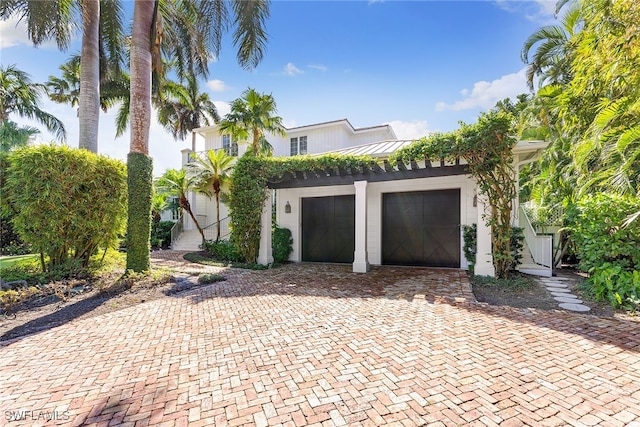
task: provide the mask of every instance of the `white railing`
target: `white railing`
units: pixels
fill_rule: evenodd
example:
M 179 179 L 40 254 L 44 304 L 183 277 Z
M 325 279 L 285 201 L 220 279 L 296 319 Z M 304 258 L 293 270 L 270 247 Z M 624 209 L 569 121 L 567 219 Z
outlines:
M 183 230 L 184 226 L 184 222 L 183 217 L 181 214 L 179 218 L 174 225 L 171 230 L 171 248 L 173 248 Z
M 220 220 L 220 233 L 219 240 L 228 240 L 230 235 L 230 217 L 226 217 Z M 217 234 L 217 222 L 208 225 L 203 228 L 206 240 L 216 240 Z
M 523 229 L 525 240 L 534 261 L 537 264 L 551 269 L 553 264 L 553 238 L 549 235 L 538 235 L 531 223 L 523 206 L 519 206 L 519 226 Z

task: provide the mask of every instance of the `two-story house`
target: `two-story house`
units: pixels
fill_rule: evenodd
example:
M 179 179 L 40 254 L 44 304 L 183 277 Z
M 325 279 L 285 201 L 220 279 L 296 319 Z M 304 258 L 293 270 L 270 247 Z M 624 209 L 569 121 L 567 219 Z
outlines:
M 290 261 L 353 263 L 354 272 L 367 272 L 370 265 L 408 265 L 467 268 L 469 263 L 464 256 L 462 230 L 464 225 L 478 224 L 478 250 L 475 268 L 478 274 L 493 274 L 490 232 L 484 220 L 486 202 L 479 194 L 477 184 L 468 171 L 464 158 L 450 164 L 437 159 L 418 159 L 409 163 L 388 164 L 350 172 L 347 176 L 339 174 L 280 182 L 272 185 L 262 218 L 261 245 L 258 263 L 271 262 L 271 206 L 275 205 L 277 224 L 291 230 L 294 243 Z M 265 135 L 273 147 L 274 156 L 289 156 L 333 152 L 347 154 L 366 154 L 384 160 L 393 152 L 413 141 L 397 139 L 390 125 L 354 128 L 347 119 L 286 129 L 286 136 Z M 232 155 L 243 155 L 248 145 L 237 145 L 228 135 L 220 134 L 216 126 L 193 130 L 204 140 L 205 151 L 223 149 Z M 214 201 L 202 195 L 192 195 L 192 205 L 201 225 L 205 227 L 208 239 L 214 238 L 213 232 L 216 215 Z M 521 141 L 514 150 L 514 169 L 535 159 L 546 143 Z M 202 238 L 185 217 L 184 229 L 188 231 L 176 242 L 175 249 L 196 250 Z M 228 208 L 223 205 L 220 213 L 223 237 L 228 234 Z M 193 150 L 183 150 L 183 164 L 188 162 Z M 543 271 L 539 273 L 550 276 L 551 266 L 548 261 Z M 538 269 L 540 262 L 532 261 L 531 269 Z M 514 224 L 518 224 L 518 211 L 513 216 Z

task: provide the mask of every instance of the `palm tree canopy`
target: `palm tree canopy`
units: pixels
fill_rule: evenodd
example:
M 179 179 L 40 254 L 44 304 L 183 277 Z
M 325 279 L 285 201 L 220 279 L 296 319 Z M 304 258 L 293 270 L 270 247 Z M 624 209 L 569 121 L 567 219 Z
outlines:
M 213 124 L 219 120 L 219 116 L 216 108 L 214 104 L 210 99 L 207 93 L 201 93 L 199 87 L 197 79 L 193 76 L 186 77 L 186 86 L 170 81 L 165 82 L 162 86 L 164 92 L 162 97 L 158 102 L 159 106 L 158 111 L 158 118 L 160 123 L 171 133 L 174 138 L 183 140 L 190 134 L 193 129 L 203 126 L 208 126 Z
M 164 173 L 156 182 L 157 190 L 168 195 L 177 197 L 180 199 L 186 199 L 189 192 L 194 191 L 196 180 L 194 176 L 190 175 L 183 169 L 167 169 Z
M 0 125 L 0 152 L 7 152 L 13 149 L 23 147 L 28 145 L 30 136 L 40 133 L 38 129 L 31 127 L 19 127 L 16 123 L 9 120 L 5 120 Z
M 1 0 L 0 5 L 0 19 L 5 20 L 15 15 L 26 25 L 28 37 L 35 45 L 39 45 L 49 40 L 54 39 L 58 47 L 62 50 L 66 50 L 69 46 L 73 34 L 77 28 L 77 23 L 78 4 L 77 0 L 61 0 L 53 1 L 31 0 Z
M 40 109 L 39 104 L 39 99 L 41 95 L 45 93 L 45 85 L 32 83 L 29 74 L 17 69 L 15 65 L 4 67 L 0 65 L 0 120 L 4 121 L 8 119 L 10 114 L 16 114 L 21 117 L 35 120 L 41 123 L 50 131 L 56 134 L 57 139 L 64 140 L 66 137 L 66 132 L 63 123 L 58 119 L 52 115 Z
M 247 141 L 251 138 L 253 153 L 257 155 L 260 151 L 260 147 L 265 131 L 275 133 L 283 136 L 286 134 L 281 117 L 276 115 L 277 111 L 275 100 L 271 94 L 261 94 L 251 88 L 249 88 L 243 92 L 242 97 L 232 101 L 230 113 L 226 115 L 220 126 L 221 133 L 227 132 L 231 134 L 234 139 L 242 141 Z
M 580 29 L 582 25 L 582 11 L 579 2 L 573 2 L 563 15 L 559 25 L 550 25 L 542 27 L 529 36 L 522 47 L 521 54 L 522 61 L 528 64 L 527 73 L 527 81 L 530 89 L 534 90 L 534 77 L 540 77 L 540 86 L 547 82 L 552 83 L 567 83 L 571 78 L 570 65 L 571 67 L 572 38 Z
M 215 193 L 219 193 L 220 188 L 229 177 L 229 173 L 233 165 L 235 158 L 229 155 L 223 150 L 208 150 L 204 157 L 194 156 L 193 161 L 187 164 L 188 172 L 195 178 L 198 191 L 209 196 Z

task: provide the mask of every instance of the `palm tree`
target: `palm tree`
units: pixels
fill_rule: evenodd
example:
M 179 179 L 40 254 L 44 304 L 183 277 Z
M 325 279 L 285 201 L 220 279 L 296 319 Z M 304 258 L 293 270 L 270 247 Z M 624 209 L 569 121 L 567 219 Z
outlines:
M 183 169 L 178 170 L 174 169 L 169 169 L 157 180 L 156 184 L 159 191 L 167 195 L 177 197 L 179 208 L 184 212 L 188 213 L 202 237 L 203 243 L 205 239 L 204 232 L 197 220 L 192 210 L 188 197 L 189 193 L 196 190 L 198 181 L 195 176 L 189 174 Z
M 151 1 L 138 1 L 134 3 L 134 17 L 131 41 L 130 71 L 131 75 L 130 97 L 132 101 L 130 153 L 128 159 L 129 198 L 128 233 L 130 243 L 127 255 L 127 268 L 139 272 L 149 269 L 150 208 L 152 189 L 151 160 L 148 156 L 148 147 L 151 110 L 151 77 L 154 63 L 157 71 L 161 61 L 161 49 L 165 49 L 165 57 L 175 58 L 179 75 L 196 74 L 207 75 L 209 58 L 219 54 L 223 30 L 230 23 L 234 24 L 233 42 L 238 49 L 237 57 L 240 65 L 247 69 L 255 67 L 262 58 L 266 42 L 265 22 L 269 15 L 269 0 L 258 0 L 250 1 L 236 0 L 232 2 L 233 16 L 229 18 L 227 2 L 223 0 L 184 0 L 179 3 L 155 0 Z
M 62 73 L 61 77 L 50 76 L 46 84 L 49 97 L 52 101 L 62 104 L 68 104 L 73 108 L 77 108 L 79 104 L 80 90 L 80 55 L 75 55 L 66 62 L 58 67 Z
M 197 190 L 209 196 L 214 195 L 216 203 L 216 241 L 219 240 L 221 231 L 220 216 L 220 197 L 222 185 L 228 180 L 230 171 L 235 158 L 229 155 L 223 150 L 208 150 L 204 158 L 198 157 L 194 157 L 194 161 L 186 165 L 197 181 Z
M 50 39 L 55 39 L 59 48 L 64 51 L 68 48 L 72 35 L 76 28 L 77 13 L 82 17 L 83 27 L 80 84 L 80 91 L 78 99 L 80 123 L 79 134 L 79 146 L 97 153 L 100 98 L 100 57 L 107 54 L 111 61 L 117 64 L 117 69 L 124 58 L 122 49 L 124 39 L 122 29 L 123 15 L 120 0 L 66 0 L 52 1 L 30 0 L 5 0 L 0 3 L 0 18 L 6 19 L 17 14 L 26 24 L 29 37 L 36 46 Z
M 261 145 L 264 146 L 264 132 L 266 131 L 278 134 L 282 136 L 287 135 L 282 124 L 282 117 L 274 115 L 277 113 L 275 100 L 271 94 L 261 94 L 251 88 L 249 88 L 243 92 L 242 97 L 232 101 L 230 113 L 226 115 L 220 126 L 221 133 L 227 132 L 231 134 L 232 138 L 236 140 L 245 141 L 251 136 L 251 141 L 252 151 L 255 156 L 259 155 L 261 151 Z
M 213 124 L 219 120 L 218 112 L 214 104 L 210 99 L 207 93 L 200 93 L 197 79 L 193 76 L 187 76 L 185 86 L 169 80 L 162 85 L 162 97 L 159 101 L 158 116 L 159 121 L 172 135 L 176 139 L 184 140 L 188 134 L 192 134 L 192 146 L 195 146 L 195 135 L 191 131 L 196 128 L 203 126 L 208 126 Z
M 62 104 L 68 104 L 73 108 L 79 107 L 81 71 L 80 72 L 81 55 L 73 55 L 68 60 L 59 67 L 61 73 L 61 77 L 50 76 L 46 84 L 49 98 L 53 101 Z M 105 112 L 117 103 L 127 103 L 128 107 L 129 87 L 128 75 L 122 71 L 114 70 L 108 59 L 101 56 L 100 89 L 100 109 Z
M 0 121 L 4 122 L 8 119 L 10 114 L 14 113 L 22 117 L 36 120 L 42 124 L 50 131 L 56 134 L 57 139 L 64 140 L 66 137 L 66 133 L 63 123 L 58 119 L 52 115 L 40 109 L 39 104 L 39 96 L 45 93 L 45 85 L 32 83 L 29 74 L 17 69 L 15 65 L 10 65 L 5 68 L 0 65 Z
M 7 152 L 13 149 L 23 147 L 28 145 L 30 137 L 39 133 L 38 129 L 31 127 L 19 127 L 14 121 L 6 120 L 0 124 L 0 152 Z
M 559 25 L 550 25 L 540 28 L 527 38 L 521 50 L 521 58 L 527 65 L 527 80 L 530 90 L 534 90 L 534 78 L 538 75 L 540 88 L 546 83 L 551 84 L 566 84 L 571 80 L 572 38 L 579 32 L 582 21 L 582 12 L 579 2 L 572 2 L 563 16 Z M 563 6 L 567 1 L 560 0 L 559 7 Z M 536 49 L 531 55 L 534 45 Z

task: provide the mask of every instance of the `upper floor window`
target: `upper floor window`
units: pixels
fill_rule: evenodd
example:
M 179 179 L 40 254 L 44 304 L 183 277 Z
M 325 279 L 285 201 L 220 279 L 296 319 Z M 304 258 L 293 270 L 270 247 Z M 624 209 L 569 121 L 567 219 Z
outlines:
M 222 136 L 223 148 L 227 155 L 234 156 L 234 157 L 238 156 L 238 145 L 236 141 L 231 141 L 231 136 L 228 134 Z
M 297 154 L 303 155 L 307 154 L 307 136 L 303 136 L 299 137 L 295 137 L 290 139 L 290 155 L 292 156 L 299 155 Z

